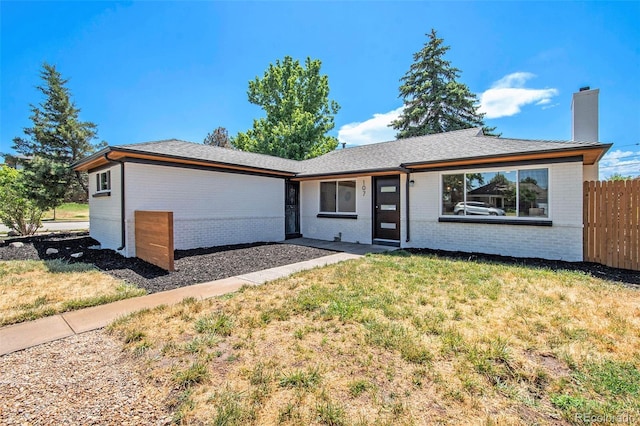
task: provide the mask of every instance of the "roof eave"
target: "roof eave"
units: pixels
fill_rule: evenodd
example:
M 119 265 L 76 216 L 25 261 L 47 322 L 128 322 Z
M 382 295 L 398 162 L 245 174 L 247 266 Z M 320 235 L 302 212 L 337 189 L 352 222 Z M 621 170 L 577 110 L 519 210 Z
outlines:
M 453 159 L 415 162 L 403 163 L 402 166 L 408 169 L 422 169 L 435 168 L 461 165 L 488 164 L 509 161 L 522 161 L 538 159 L 544 160 L 545 159 L 569 157 L 581 155 L 585 164 L 596 164 L 610 148 L 613 144 L 600 144 L 592 146 L 576 147 L 557 149 L 542 150 L 527 152 L 520 152 L 497 154 L 475 157 L 466 157 Z M 591 154 L 586 156 L 584 154 Z
M 108 147 L 88 157 L 73 165 L 74 170 L 83 171 L 87 171 L 108 164 L 112 160 L 121 160 L 126 161 L 127 159 L 134 158 L 170 162 L 180 164 L 186 164 L 199 165 L 214 168 L 220 168 L 232 170 L 238 170 L 280 177 L 293 177 L 295 172 L 242 165 L 210 160 L 159 153 L 153 153 L 145 151 L 128 148 L 118 147 Z M 108 153 L 113 153 L 109 161 L 104 155 Z
M 104 155 L 112 151 L 112 147 L 107 145 L 107 147 L 82 159 L 75 162 L 70 167 L 75 171 L 86 171 L 92 168 L 98 167 L 109 162 L 104 158 Z

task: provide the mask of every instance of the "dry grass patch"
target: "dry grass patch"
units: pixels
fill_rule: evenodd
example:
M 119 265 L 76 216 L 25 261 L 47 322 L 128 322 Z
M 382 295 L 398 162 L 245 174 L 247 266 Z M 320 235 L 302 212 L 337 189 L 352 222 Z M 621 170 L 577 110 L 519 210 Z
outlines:
M 79 203 L 71 202 L 69 203 L 64 203 L 55 209 L 55 219 L 58 221 L 89 221 L 89 207 L 88 203 Z M 53 220 L 54 216 L 54 210 L 49 210 L 44 213 L 42 219 L 45 220 Z
M 146 294 L 145 290 L 129 285 L 97 270 L 92 265 L 81 263 L 67 263 L 61 260 L 50 260 L 48 261 L 0 261 L 0 326 L 31 320 L 59 313 Z
M 580 274 L 494 264 L 456 261 L 399 253 L 374 256 L 297 274 L 259 287 L 246 288 L 225 298 L 200 301 L 189 299 L 180 304 L 142 312 L 117 321 L 110 328 L 140 360 L 151 381 L 165 388 L 167 400 L 176 410 L 176 421 L 188 424 L 315 424 L 338 425 L 379 424 L 581 424 L 580 415 L 637 416 L 640 403 L 640 292 Z

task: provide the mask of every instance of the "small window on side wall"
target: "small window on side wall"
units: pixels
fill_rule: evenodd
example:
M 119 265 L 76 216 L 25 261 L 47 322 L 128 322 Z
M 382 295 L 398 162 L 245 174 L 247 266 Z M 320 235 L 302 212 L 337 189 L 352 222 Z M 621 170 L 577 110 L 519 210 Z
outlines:
M 110 171 L 106 171 L 106 172 L 97 173 L 96 176 L 96 186 L 97 192 L 101 192 L 110 191 L 111 189 L 110 175 Z

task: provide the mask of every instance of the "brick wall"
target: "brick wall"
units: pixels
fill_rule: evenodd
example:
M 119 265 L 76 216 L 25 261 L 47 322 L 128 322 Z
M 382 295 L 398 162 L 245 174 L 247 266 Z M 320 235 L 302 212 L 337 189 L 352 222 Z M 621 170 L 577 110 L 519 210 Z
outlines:
M 120 219 L 121 207 L 121 197 L 120 190 L 121 186 L 120 169 L 120 165 L 115 165 L 109 168 L 100 170 L 100 172 L 110 171 L 111 179 L 111 190 L 109 196 L 98 197 L 94 196 L 97 192 L 96 173 L 89 173 L 89 197 L 90 219 L 90 235 L 95 239 L 101 243 L 102 248 L 115 249 L 119 248 L 121 244 L 121 223 Z
M 284 180 L 240 174 L 214 172 L 172 167 L 126 163 L 126 190 L 127 256 L 135 256 L 135 237 L 133 215 L 134 210 L 155 210 L 172 211 L 174 215 L 174 244 L 176 249 L 183 249 L 265 241 L 280 241 L 284 239 Z
M 278 241 L 284 239 L 284 183 L 283 179 L 126 163 L 127 199 L 127 255 L 134 256 L 133 210 L 165 210 L 174 211 L 175 247 L 181 249 L 261 241 Z M 406 242 L 406 208 L 405 189 L 406 175 L 401 174 L 401 241 L 403 246 L 490 253 L 523 257 L 541 257 L 573 261 L 582 260 L 582 194 L 583 166 L 580 162 L 549 164 L 549 218 L 553 223 L 552 227 L 465 223 L 439 223 L 441 172 L 413 173 L 410 178 L 416 182 L 410 189 L 411 241 Z M 369 244 L 372 240 L 372 177 L 355 177 L 357 192 L 356 207 L 357 219 L 318 218 L 320 181 L 301 181 L 300 209 L 302 234 L 309 238 L 332 240 L 341 232 L 343 241 Z M 91 218 L 91 235 L 109 249 L 120 245 L 119 165 L 112 168 L 112 197 L 90 198 Z M 95 175 L 91 174 L 89 183 L 95 188 Z
M 317 218 L 320 211 L 320 181 L 301 181 L 300 211 L 301 219 L 301 232 L 304 237 L 331 241 L 342 232 L 342 241 L 349 242 L 357 242 L 365 244 L 371 244 L 372 224 L 371 207 L 372 181 L 370 176 L 362 176 L 343 180 L 356 180 L 356 208 L 357 220 L 351 219 Z
M 411 241 L 405 246 L 496 254 L 521 257 L 537 257 L 575 261 L 582 261 L 582 164 L 577 162 L 548 165 L 549 171 L 549 217 L 554 226 L 548 227 L 469 223 L 438 223 L 441 201 L 440 190 L 441 172 L 414 173 L 410 177 L 416 181 L 410 196 L 411 213 Z

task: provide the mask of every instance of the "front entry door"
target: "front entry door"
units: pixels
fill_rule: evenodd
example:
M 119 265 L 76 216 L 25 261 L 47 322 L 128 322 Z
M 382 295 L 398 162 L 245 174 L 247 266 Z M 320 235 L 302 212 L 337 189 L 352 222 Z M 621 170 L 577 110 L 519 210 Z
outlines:
M 286 181 L 285 186 L 285 238 L 297 238 L 301 236 L 300 231 L 300 221 L 299 198 L 299 190 L 300 186 L 299 182 Z
M 374 178 L 376 189 L 374 203 L 374 222 L 375 226 L 374 233 L 374 239 L 379 239 L 400 241 L 400 176 L 384 176 Z

